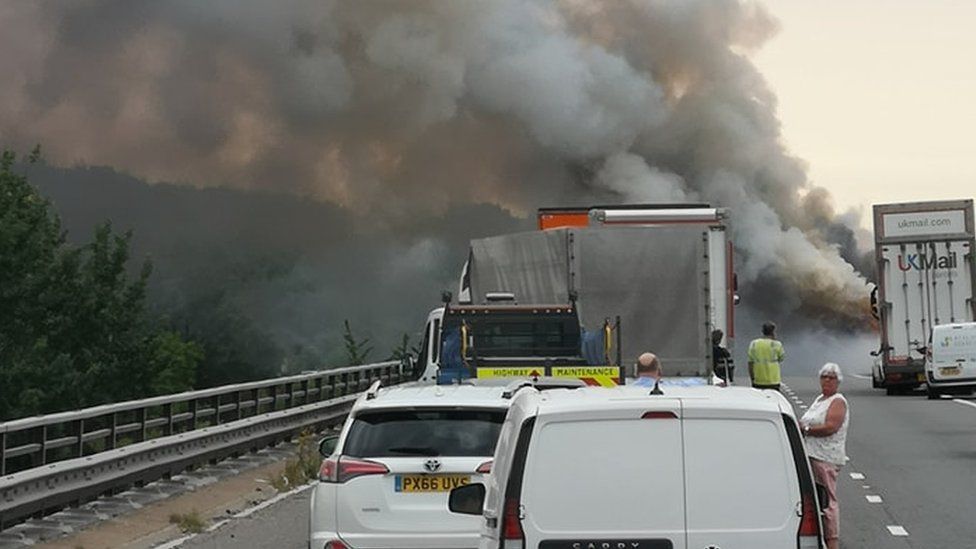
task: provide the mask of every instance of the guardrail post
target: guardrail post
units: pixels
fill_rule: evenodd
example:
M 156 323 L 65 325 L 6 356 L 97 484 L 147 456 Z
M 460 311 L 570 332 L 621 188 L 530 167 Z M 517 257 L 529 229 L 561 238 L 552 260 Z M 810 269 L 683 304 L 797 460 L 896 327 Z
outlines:
M 139 418 L 140 427 L 139 436 L 139 441 L 141 442 L 147 440 L 147 428 L 146 423 L 147 421 L 148 411 L 146 407 L 141 407 L 137 413 L 137 417 Z
M 40 430 L 41 434 L 40 447 L 40 461 L 39 465 L 45 465 L 47 462 L 47 425 L 43 425 Z
M 76 432 L 78 439 L 76 449 L 76 453 L 75 457 L 79 457 L 79 458 L 84 456 L 84 419 L 78 419 L 77 424 Z
M 106 450 L 116 449 L 117 443 L 117 412 L 112 412 L 111 414 L 110 427 L 110 434 L 107 439 Z
M 196 430 L 198 425 L 197 410 L 197 399 L 194 398 L 189 401 L 189 406 L 188 408 L 191 415 L 190 420 L 190 430 Z
M 212 403 L 214 410 L 214 417 L 215 415 L 214 425 L 218 425 L 221 423 L 220 400 L 220 394 L 212 396 Z
M 4 476 L 6 473 L 6 444 L 7 432 L 0 432 L 0 476 Z
M 242 400 L 242 391 L 236 391 L 236 419 L 242 419 L 243 415 L 242 404 L 241 406 Z
M 277 385 L 273 385 L 269 387 L 269 395 L 271 398 L 271 407 L 269 411 L 274 411 L 277 409 L 278 387 Z
M 167 403 L 163 405 L 163 412 L 167 420 L 163 430 L 164 436 L 168 436 L 173 434 L 174 421 L 173 420 L 173 407 L 172 403 Z

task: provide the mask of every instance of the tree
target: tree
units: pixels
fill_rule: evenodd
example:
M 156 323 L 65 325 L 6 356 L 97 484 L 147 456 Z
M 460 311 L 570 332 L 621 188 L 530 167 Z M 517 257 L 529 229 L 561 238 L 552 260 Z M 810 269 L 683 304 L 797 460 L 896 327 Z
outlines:
M 344 332 L 343 337 L 349 365 L 358 365 L 365 364 L 367 357 L 372 350 L 372 346 L 368 346 L 369 342 L 368 337 L 358 341 L 353 334 L 348 319 L 344 320 Z
M 131 234 L 115 234 L 108 222 L 96 227 L 91 243 L 78 247 L 67 244 L 65 234 L 49 203 L 37 194 L 24 175 L 14 172 L 15 155 L 7 150 L 0 153 L 0 312 L 0 414 L 1 419 L 75 408 L 189 388 L 200 358 L 199 348 L 162 329 L 145 312 L 145 289 L 152 265 L 144 263 L 139 274 L 130 281 L 127 271 Z M 37 147 L 26 161 L 35 162 L 41 158 Z

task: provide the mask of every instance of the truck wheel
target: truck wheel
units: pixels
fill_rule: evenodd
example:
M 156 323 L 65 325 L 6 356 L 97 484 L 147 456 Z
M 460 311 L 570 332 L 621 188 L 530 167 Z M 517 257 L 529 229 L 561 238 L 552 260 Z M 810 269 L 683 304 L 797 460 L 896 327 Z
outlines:
M 936 400 L 940 398 L 940 392 L 927 384 L 926 389 L 927 398 L 930 400 Z

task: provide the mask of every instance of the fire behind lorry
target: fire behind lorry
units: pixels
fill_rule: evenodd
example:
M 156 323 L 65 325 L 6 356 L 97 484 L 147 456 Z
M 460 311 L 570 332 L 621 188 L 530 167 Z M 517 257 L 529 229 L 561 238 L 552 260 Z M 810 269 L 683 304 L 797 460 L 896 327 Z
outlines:
M 886 389 L 888 394 L 914 389 L 925 382 L 925 354 L 933 326 L 972 321 L 976 313 L 974 267 L 974 221 L 972 200 L 953 200 L 874 205 L 875 254 L 878 283 L 871 297 L 873 309 L 880 323 L 880 348 L 872 353 L 876 358 L 872 371 L 873 387 Z
M 468 378 L 558 377 L 579 379 L 590 385 L 612 386 L 623 382 L 618 356 L 614 356 L 613 336 L 619 333 L 619 323 L 607 319 L 597 331 L 588 331 L 581 327 L 574 300 L 567 304 L 517 304 L 512 294 L 493 293 L 484 304 L 451 305 L 450 294 L 445 295 L 445 306 L 431 311 L 419 359 L 424 368 L 420 381 L 435 381 L 439 384 L 458 383 Z

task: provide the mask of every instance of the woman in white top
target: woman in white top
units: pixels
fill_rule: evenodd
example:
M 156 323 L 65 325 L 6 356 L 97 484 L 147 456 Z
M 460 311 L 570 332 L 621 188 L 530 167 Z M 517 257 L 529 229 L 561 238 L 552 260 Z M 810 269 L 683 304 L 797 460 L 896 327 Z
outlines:
M 827 490 L 829 503 L 824 512 L 825 541 L 828 549 L 837 549 L 839 534 L 839 510 L 836 495 L 836 483 L 839 470 L 846 463 L 846 439 L 849 422 L 849 409 L 845 397 L 837 391 L 843 377 L 839 366 L 834 363 L 825 363 L 820 370 L 819 379 L 822 392 L 799 421 L 805 437 L 805 446 L 811 462 L 811 468 L 818 484 L 822 484 Z

